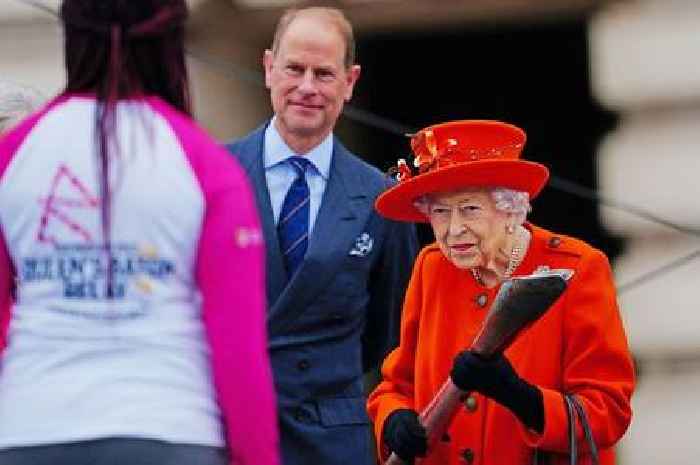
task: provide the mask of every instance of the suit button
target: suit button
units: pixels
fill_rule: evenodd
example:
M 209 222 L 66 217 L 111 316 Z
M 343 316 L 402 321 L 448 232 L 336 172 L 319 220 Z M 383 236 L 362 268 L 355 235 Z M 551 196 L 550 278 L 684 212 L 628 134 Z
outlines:
M 476 296 L 475 300 L 476 304 L 480 307 L 485 307 L 488 302 L 488 295 L 485 293 L 481 293 Z
M 468 448 L 467 448 L 462 451 L 461 455 L 463 460 L 469 464 L 473 462 L 474 460 L 475 455 L 472 449 Z
M 466 409 L 470 412 L 472 412 L 476 411 L 478 404 L 476 397 L 475 398 L 472 394 L 464 401 L 464 405 Z
M 548 242 L 549 247 L 554 248 L 558 248 L 561 244 L 561 238 L 554 236 L 550 238 Z
M 310 366 L 310 362 L 308 360 L 304 359 L 300 361 L 299 361 L 297 365 L 298 370 L 300 371 L 304 371 L 308 370 Z

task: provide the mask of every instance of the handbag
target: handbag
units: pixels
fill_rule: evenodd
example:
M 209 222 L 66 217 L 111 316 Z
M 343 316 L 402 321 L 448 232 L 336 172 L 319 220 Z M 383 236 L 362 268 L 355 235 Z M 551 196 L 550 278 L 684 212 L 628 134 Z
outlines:
M 564 400 L 566 405 L 568 422 L 569 460 L 569 465 L 576 465 L 578 460 L 578 448 L 576 431 L 577 421 L 580 422 L 588 446 L 592 464 L 599 465 L 599 459 L 597 447 L 595 443 L 588 419 L 587 415 L 580 400 L 574 394 L 564 394 Z M 549 463 L 551 458 L 550 454 L 535 449 L 533 459 L 533 465 L 545 465 Z

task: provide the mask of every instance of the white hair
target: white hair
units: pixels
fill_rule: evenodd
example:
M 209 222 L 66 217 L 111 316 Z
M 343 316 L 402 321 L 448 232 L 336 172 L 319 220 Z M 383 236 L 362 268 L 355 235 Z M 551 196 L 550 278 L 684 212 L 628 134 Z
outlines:
M 483 189 L 489 193 L 494 202 L 496 209 L 514 215 L 517 224 L 521 224 L 525 222 L 527 215 L 531 210 L 531 206 L 528 193 L 506 188 L 499 187 Z M 424 195 L 414 200 L 414 206 L 423 214 L 428 216 L 430 202 L 430 195 Z
M 494 200 L 496 209 L 507 213 L 514 214 L 517 224 L 521 224 L 525 222 L 527 215 L 532 209 L 529 199 L 529 193 L 506 188 L 494 188 L 489 191 L 493 200 Z
M 41 94 L 32 88 L 4 80 L 0 80 L 0 133 L 4 132 L 37 109 L 44 100 Z

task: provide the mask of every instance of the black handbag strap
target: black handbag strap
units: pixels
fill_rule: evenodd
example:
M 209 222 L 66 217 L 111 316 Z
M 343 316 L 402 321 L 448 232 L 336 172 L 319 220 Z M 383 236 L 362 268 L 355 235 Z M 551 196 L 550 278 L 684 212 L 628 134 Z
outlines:
M 580 422 L 588 445 L 592 463 L 594 465 L 599 465 L 599 457 L 597 448 L 588 419 L 587 415 L 580 400 L 574 394 L 568 394 L 566 395 L 578 415 L 579 422 Z M 575 429 L 574 431 L 574 437 L 575 435 Z
M 564 398 L 567 410 L 568 426 L 569 451 L 570 455 L 570 465 L 576 465 L 578 456 L 576 428 L 577 411 L 574 406 L 574 402 L 570 395 L 566 394 Z
M 570 465 L 576 465 L 578 460 L 578 448 L 576 431 L 577 421 L 581 424 L 584 435 L 589 448 L 591 459 L 593 465 L 599 465 L 599 457 L 598 452 L 587 415 L 580 400 L 574 394 L 565 394 L 564 399 L 567 412 L 568 424 L 568 432 Z M 548 462 L 548 454 L 535 450 L 533 457 L 533 465 L 542 465 Z

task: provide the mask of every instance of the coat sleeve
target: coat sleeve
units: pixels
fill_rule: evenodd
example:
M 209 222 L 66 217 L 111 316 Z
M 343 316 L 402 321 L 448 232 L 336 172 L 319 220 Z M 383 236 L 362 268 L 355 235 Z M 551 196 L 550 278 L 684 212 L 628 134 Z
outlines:
M 382 365 L 382 381 L 370 395 L 367 403 L 369 416 L 374 423 L 374 427 L 379 456 L 384 459 L 389 455 L 382 439 L 382 433 L 385 420 L 395 410 L 401 408 L 415 409 L 414 394 L 414 371 L 419 325 L 423 302 L 423 282 L 422 271 L 425 254 L 425 249 L 416 261 L 408 287 L 401 317 L 400 342 L 399 346 L 390 353 Z
M 7 344 L 7 333 L 9 324 L 12 301 L 12 289 L 14 282 L 14 271 L 2 232 L 2 228 L 0 228 L 0 355 Z
M 618 307 L 611 269 L 606 257 L 600 251 L 594 251 L 583 257 L 565 296 L 565 311 L 562 330 L 564 342 L 562 391 L 576 395 L 582 402 L 590 423 L 596 445 L 600 448 L 612 447 L 623 435 L 630 423 L 632 414 L 630 402 L 635 382 L 633 365 Z M 529 446 L 562 453 L 568 452 L 568 420 L 562 392 L 540 387 L 544 400 L 545 422 L 543 434 L 539 435 L 521 426 L 521 432 Z M 585 450 L 585 439 L 580 424 L 577 432 L 578 442 Z
M 202 312 L 211 352 L 212 372 L 218 400 L 222 414 L 233 465 L 279 465 L 277 422 L 272 376 L 267 347 L 265 319 L 264 250 L 261 231 L 251 192 L 246 183 L 239 183 L 207 194 L 207 203 L 197 257 L 196 277 L 202 296 Z M 234 167 L 223 165 L 221 172 L 232 171 Z
M 389 351 L 398 345 L 399 330 L 401 315 L 401 308 L 412 267 L 418 251 L 418 243 L 414 224 L 387 221 L 387 228 L 380 259 L 370 275 L 369 292 L 370 297 L 367 315 L 367 323 L 363 336 L 363 363 L 364 371 L 372 370 L 379 365 Z

